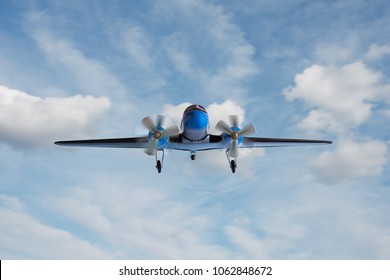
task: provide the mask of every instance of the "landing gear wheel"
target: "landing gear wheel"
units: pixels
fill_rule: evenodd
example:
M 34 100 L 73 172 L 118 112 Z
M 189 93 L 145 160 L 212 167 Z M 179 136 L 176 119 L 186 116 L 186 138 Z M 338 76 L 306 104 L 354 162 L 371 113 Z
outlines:
M 159 159 L 156 163 L 156 166 L 158 173 L 161 173 L 162 167 L 161 161 Z
M 195 158 L 195 154 L 193 154 L 189 157 L 191 157 L 191 160 L 195 160 L 196 156 Z
M 237 164 L 237 157 L 230 157 L 229 154 L 229 150 L 226 150 L 226 156 L 231 169 L 232 173 L 235 173 L 236 172 Z M 231 159 L 232 158 L 234 159 Z
M 164 150 L 156 150 L 155 156 L 156 160 L 156 166 L 155 166 L 159 174 L 160 173 L 161 173 L 162 168 L 164 160 Z
M 236 164 L 234 160 L 232 160 L 231 159 L 230 166 L 232 173 L 235 173 L 237 165 Z

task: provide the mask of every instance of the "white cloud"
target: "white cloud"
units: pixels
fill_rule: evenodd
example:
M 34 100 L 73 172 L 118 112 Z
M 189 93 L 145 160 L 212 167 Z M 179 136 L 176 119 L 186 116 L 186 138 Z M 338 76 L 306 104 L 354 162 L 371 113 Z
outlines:
M 187 76 L 191 78 L 202 79 L 203 74 L 201 69 L 199 65 L 197 65 L 195 61 L 191 55 L 189 49 L 188 51 L 184 43 L 186 39 L 185 35 L 177 34 L 173 34 L 165 39 L 164 47 L 169 59 L 171 60 L 174 66 L 178 72 Z
M 173 121 L 176 125 L 180 126 L 181 121 L 183 116 L 183 114 L 186 108 L 192 104 L 188 102 L 185 102 L 178 105 L 166 104 L 165 104 L 162 109 L 162 115 L 166 116 Z
M 245 120 L 245 111 L 242 107 L 230 100 L 227 100 L 220 104 L 216 103 L 211 104 L 206 108 L 209 114 L 210 124 L 210 128 L 213 133 L 222 133 L 214 129 L 216 125 L 220 120 L 223 120 L 227 122 L 229 121 L 229 116 L 233 115 L 237 115 L 240 123 L 241 125 Z
M 112 255 L 86 241 L 80 239 L 68 232 L 64 230 L 51 227 L 40 222 L 28 214 L 19 206 L 15 207 L 7 203 L 5 204 L 1 203 L 0 206 L 0 237 L 3 254 L 1 258 L 14 258 L 37 259 L 112 259 Z M 13 201 L 13 204 L 22 205 L 18 198 L 1 195 L 0 202 L 9 201 Z
M 151 50 L 152 46 L 150 40 L 140 26 L 134 25 L 127 25 L 122 31 L 121 38 L 125 49 L 128 54 L 132 59 L 134 61 L 141 67 L 146 69 L 150 68 L 154 65 L 154 61 L 151 54 Z
M 222 248 L 211 245 L 201 237 L 212 225 L 208 216 L 198 212 L 194 204 L 175 199 L 182 192 L 176 188 L 175 179 L 166 182 L 162 181 L 157 184 L 148 174 L 140 177 L 136 174 L 123 176 L 119 175 L 114 179 L 104 176 L 95 176 L 86 180 L 87 184 L 81 188 L 72 188 L 63 203 L 57 194 L 51 194 L 45 197 L 45 210 L 53 213 L 58 220 L 65 217 L 68 223 L 75 223 L 83 229 L 94 235 L 96 239 L 104 244 L 106 252 L 115 252 L 117 258 L 134 259 L 191 259 L 226 258 L 227 254 Z M 135 183 L 143 177 L 141 185 Z M 109 220 L 109 227 L 105 226 Z
M 382 45 L 375 44 L 371 45 L 367 54 L 366 55 L 366 59 L 371 60 L 377 60 L 382 58 L 387 55 L 390 55 L 390 45 Z
M 315 57 L 316 61 L 318 61 L 328 63 L 335 63 L 343 61 L 347 61 L 354 57 L 356 50 L 355 51 L 356 43 L 355 41 L 352 42 L 347 40 L 347 42 L 342 42 L 344 43 L 340 46 L 341 45 L 326 44 L 318 45 L 315 51 Z
M 64 195 L 58 197 L 54 197 L 47 199 L 41 203 L 44 204 L 49 204 L 52 211 L 55 211 L 65 217 L 75 222 L 81 226 L 103 234 L 105 234 L 110 231 L 111 224 L 107 218 L 102 211 L 101 207 L 97 203 L 93 201 L 92 195 L 90 190 L 82 188 L 73 188 Z
M 288 101 L 298 99 L 302 99 L 309 108 L 313 108 L 308 115 L 298 126 L 302 129 L 311 132 L 325 131 L 338 132 L 345 132 L 362 124 L 369 118 L 372 112 L 372 101 L 378 99 L 379 93 L 383 91 L 386 86 L 380 85 L 382 75 L 367 68 L 362 62 L 357 62 L 340 67 L 332 66 L 326 67 L 324 66 L 314 65 L 304 70 L 302 74 L 295 75 L 295 85 L 284 90 L 284 95 Z
M 255 235 L 251 232 L 237 226 L 227 226 L 225 229 L 226 234 L 230 242 L 236 246 L 239 254 L 236 258 L 243 259 L 270 259 L 271 257 L 268 251 L 268 247 L 266 244 L 267 241 L 262 241 Z
M 242 84 L 246 79 L 258 73 L 259 69 L 252 59 L 255 51 L 254 47 L 245 39 L 245 34 L 234 22 L 233 17 L 220 7 L 204 1 L 171 1 L 167 6 L 165 2 L 163 7 L 160 6 L 164 13 L 171 14 L 172 17 L 177 17 L 178 14 L 182 16 L 189 28 L 195 30 L 189 38 L 187 34 L 179 33 L 167 37 L 165 46 L 168 55 L 178 70 L 201 85 L 206 93 L 218 97 L 226 97 L 238 99 L 242 98 L 246 91 Z M 213 65 L 206 63 L 207 67 L 203 66 L 193 57 L 198 47 L 202 48 L 203 44 L 207 44 L 207 56 L 213 56 Z M 197 46 L 194 48 L 187 47 L 193 45 Z M 209 61 L 210 57 L 202 59 Z M 200 39 L 203 43 L 199 44 Z
M 298 128 L 302 129 L 302 130 L 310 132 L 311 134 L 315 134 L 315 132 L 320 131 L 337 131 L 341 128 L 339 128 L 339 124 L 336 118 L 330 113 L 319 110 L 312 110 L 308 113 L 310 114 L 298 124 Z
M 1 194 L 0 197 L 0 206 L 7 208 L 14 210 L 12 211 L 20 212 L 24 211 L 24 206 L 17 197 L 9 196 Z
M 326 183 L 332 184 L 342 182 L 346 180 L 355 179 L 362 177 L 381 174 L 383 170 L 384 166 L 387 162 L 387 154 L 388 148 L 386 144 L 380 141 L 375 140 L 362 143 L 357 143 L 350 140 L 341 140 L 334 151 L 327 151 L 322 153 L 315 159 L 311 163 L 312 169 L 320 180 Z
M 52 64 L 58 67 L 63 67 L 67 77 L 72 77 L 74 83 L 81 87 L 84 93 L 90 95 L 104 95 L 108 94 L 120 96 L 125 92 L 125 88 L 120 82 L 102 63 L 95 59 L 88 57 L 83 53 L 69 40 L 55 34 L 56 30 L 52 30 L 50 23 L 52 19 L 46 13 L 34 12 L 30 12 L 25 17 L 30 35 Z
M 377 89 L 376 96 L 378 100 L 382 101 L 387 104 L 390 104 L 390 84 L 386 84 Z
M 267 175 L 261 176 L 253 186 L 252 190 L 246 193 L 247 197 L 241 203 L 246 206 L 235 212 L 229 212 L 229 219 L 224 228 L 227 239 L 234 246 L 229 246 L 237 258 L 274 259 L 387 259 L 390 251 L 386 245 L 389 241 L 388 231 L 389 225 L 387 217 L 388 207 L 387 199 L 389 192 L 386 187 L 379 187 L 372 181 L 346 183 L 335 186 L 329 186 L 316 182 L 309 172 L 302 166 L 291 171 L 291 166 L 280 166 L 272 176 Z M 243 184 L 237 193 L 241 193 L 247 186 Z M 238 202 L 243 197 L 236 197 Z M 295 177 L 289 174 L 295 172 Z
M 46 53 L 50 60 L 65 67 L 83 89 L 84 92 L 91 95 L 103 95 L 108 93 L 114 95 L 120 95 L 125 91 L 115 76 L 108 72 L 102 64 L 95 60 L 87 58 L 69 42 L 63 39 L 55 39 L 47 33 L 42 31 L 34 33 L 34 38 L 38 44 Z
M 110 106 L 110 101 L 106 97 L 98 98 L 90 96 L 82 96 L 78 95 L 71 97 L 64 98 L 50 97 L 42 98 L 30 95 L 21 91 L 9 88 L 4 86 L 0 86 L 0 141 L 8 144 L 13 147 L 21 149 L 28 149 L 50 145 L 56 140 L 61 140 L 61 138 L 80 137 L 84 137 L 95 132 L 102 116 L 106 112 Z
M 124 22 L 120 20 L 116 24 L 110 26 L 108 31 L 110 40 L 115 47 L 126 55 L 121 61 L 125 66 L 127 84 L 129 76 L 132 85 L 141 87 L 142 92 L 143 91 L 157 90 L 167 86 L 166 75 L 166 68 L 161 68 L 163 58 L 160 45 L 159 37 L 149 33 L 147 29 L 143 26 L 135 23 Z
M 356 62 L 339 67 L 335 66 L 324 66 L 314 65 L 306 69 L 295 77 L 295 85 L 286 89 L 284 95 L 288 101 L 298 99 L 303 100 L 309 110 L 308 115 L 298 122 L 297 127 L 313 135 L 320 133 L 332 133 L 339 137 L 334 151 L 323 152 L 318 158 L 312 161 L 312 168 L 319 179 L 323 182 L 331 184 L 367 176 L 377 175 L 381 174 L 386 163 L 387 145 L 380 141 L 374 141 L 358 142 L 354 141 L 354 129 L 369 121 L 372 114 L 376 113 L 381 114 L 383 110 L 375 111 L 374 103 L 383 100 L 387 103 L 389 85 L 381 83 L 383 77 L 381 73 L 368 69 L 366 65 L 361 62 Z

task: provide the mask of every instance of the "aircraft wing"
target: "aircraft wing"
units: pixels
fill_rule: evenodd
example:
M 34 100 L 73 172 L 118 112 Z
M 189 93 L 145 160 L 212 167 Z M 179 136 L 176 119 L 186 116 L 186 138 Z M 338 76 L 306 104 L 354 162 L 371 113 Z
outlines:
M 249 137 L 244 137 L 243 141 L 240 146 L 240 148 L 244 148 L 265 147 L 274 147 L 297 146 L 306 146 L 324 144 L 331 144 L 332 142 L 333 141 L 323 140 L 300 139 L 278 138 L 271 138 Z
M 58 141 L 54 143 L 62 146 L 74 146 L 93 147 L 116 148 L 148 148 L 148 137 L 132 137 L 130 138 L 123 138 L 101 139 L 78 140 L 62 141 Z
M 105 139 L 73 140 L 65 141 L 58 141 L 54 143 L 63 146 L 97 147 L 112 148 L 148 148 L 148 137 L 144 137 L 117 138 Z M 277 138 L 244 137 L 242 142 L 240 148 L 271 147 L 279 147 L 303 145 L 331 144 L 333 141 L 321 140 L 299 139 Z M 170 141 L 165 148 L 166 149 L 194 151 L 201 151 L 219 149 L 225 149 L 229 147 L 230 143 L 224 143 L 222 137 L 218 135 L 210 135 L 208 142 L 197 142 L 193 143 L 183 142 L 181 138 L 174 137 L 170 137 Z

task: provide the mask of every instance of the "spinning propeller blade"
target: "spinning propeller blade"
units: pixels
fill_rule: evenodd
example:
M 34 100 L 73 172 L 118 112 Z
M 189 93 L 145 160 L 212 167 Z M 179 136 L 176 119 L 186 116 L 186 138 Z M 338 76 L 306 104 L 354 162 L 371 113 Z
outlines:
M 233 116 L 229 116 L 230 124 L 231 122 L 231 127 L 224 121 L 222 120 L 217 123 L 216 128 L 218 130 L 230 136 L 231 142 L 228 152 L 229 156 L 234 158 L 238 157 L 239 153 L 239 148 L 238 141 L 240 137 L 249 135 L 254 133 L 255 132 L 255 128 L 253 124 L 250 124 L 241 129 L 237 126 L 239 126 L 238 116 L 234 115 Z
M 147 149 L 145 151 L 146 154 L 151 155 L 155 155 L 156 151 L 157 144 L 157 140 L 153 138 L 152 138 L 149 143 Z
M 151 117 L 149 116 L 145 117 L 142 121 L 142 123 L 145 127 L 146 128 L 150 131 L 152 131 L 155 127 L 154 123 Z
M 153 120 L 150 116 L 145 117 L 142 121 L 142 125 L 143 124 L 145 128 L 149 130 L 149 135 L 151 135 L 147 149 L 145 151 L 146 154 L 151 155 L 155 155 L 156 153 L 157 148 L 158 144 L 158 141 L 165 137 L 173 136 L 179 134 L 179 130 L 177 126 L 175 125 L 169 127 L 165 129 L 164 130 L 163 126 L 165 119 L 166 118 L 162 115 L 158 115 L 155 123 Z
M 251 135 L 251 134 L 255 133 L 256 130 L 253 124 L 250 124 L 244 127 L 245 128 L 240 129 L 239 134 L 241 136 Z
M 230 135 L 231 131 L 231 130 L 230 126 L 224 121 L 222 120 L 218 122 L 216 126 L 216 129 L 220 131 Z
M 230 122 L 233 127 L 238 127 L 239 125 L 238 116 L 236 115 L 233 115 L 229 116 L 229 118 Z
M 157 118 L 157 127 L 162 127 L 165 120 L 165 117 L 162 115 L 158 115 Z

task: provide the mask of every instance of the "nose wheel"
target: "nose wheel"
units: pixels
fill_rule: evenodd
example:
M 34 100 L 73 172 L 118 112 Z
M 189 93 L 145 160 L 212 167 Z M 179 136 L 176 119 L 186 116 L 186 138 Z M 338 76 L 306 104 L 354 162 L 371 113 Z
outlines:
M 195 160 L 196 158 L 196 156 L 195 151 L 192 151 L 190 155 L 191 160 Z

